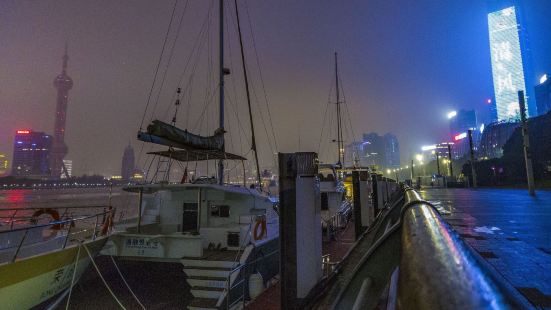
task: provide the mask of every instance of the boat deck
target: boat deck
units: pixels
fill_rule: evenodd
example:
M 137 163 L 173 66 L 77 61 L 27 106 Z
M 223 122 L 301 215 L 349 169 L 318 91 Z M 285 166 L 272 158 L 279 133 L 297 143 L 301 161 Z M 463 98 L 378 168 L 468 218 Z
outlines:
M 355 232 L 354 224 L 351 220 L 342 232 L 338 233 L 336 240 L 322 243 L 322 254 L 325 255 L 330 254 L 330 262 L 337 262 L 342 260 L 348 253 L 354 244 Z M 268 288 L 258 297 L 246 305 L 245 309 L 252 310 L 256 309 L 271 310 L 280 310 L 281 308 L 280 304 L 281 298 L 280 291 L 281 289 L 280 282 L 278 282 Z

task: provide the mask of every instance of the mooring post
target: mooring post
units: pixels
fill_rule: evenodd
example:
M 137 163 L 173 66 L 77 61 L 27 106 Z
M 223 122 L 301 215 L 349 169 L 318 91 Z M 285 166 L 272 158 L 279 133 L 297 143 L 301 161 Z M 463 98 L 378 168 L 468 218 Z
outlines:
M 468 135 L 470 151 L 470 152 L 471 172 L 473 181 L 472 186 L 473 188 L 477 188 L 477 179 L 475 163 L 474 147 L 473 142 L 472 131 L 470 128 L 468 131 Z
M 448 151 L 448 156 L 449 172 L 450 177 L 453 177 L 453 173 L 452 158 L 451 145 L 449 144 L 447 145 Z
M 369 225 L 373 217 L 371 214 L 372 210 L 369 206 L 368 199 L 368 175 L 367 171 L 352 171 L 353 183 L 353 191 L 354 213 L 355 235 L 356 240 L 358 239 Z
M 137 226 L 137 233 L 139 233 L 141 232 L 141 228 L 142 210 L 143 192 L 143 188 L 140 188 L 139 193 L 138 211 Z
M 518 94 L 520 113 L 522 129 L 523 145 L 525 161 L 527 180 L 529 193 L 531 196 L 535 196 L 535 184 L 534 179 L 532 162 L 530 148 L 528 129 L 528 124 L 526 116 L 526 111 L 524 93 L 523 91 L 519 91 Z
M 323 276 L 322 265 L 321 210 L 320 201 L 319 182 L 316 177 L 318 172 L 317 154 L 310 152 L 303 152 L 299 153 L 278 153 L 279 169 L 280 207 L 280 264 L 281 288 L 281 309 L 300 309 L 304 299 Z
M 377 215 L 379 210 L 378 205 L 378 198 L 379 192 L 377 174 L 373 173 L 372 175 L 371 173 L 371 186 L 372 188 L 371 193 L 371 197 L 372 205 L 374 210 L 374 214 L 375 216 Z

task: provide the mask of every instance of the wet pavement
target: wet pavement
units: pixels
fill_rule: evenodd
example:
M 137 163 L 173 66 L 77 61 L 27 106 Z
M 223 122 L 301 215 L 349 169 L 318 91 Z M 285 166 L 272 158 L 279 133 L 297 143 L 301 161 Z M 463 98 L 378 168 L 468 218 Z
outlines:
M 529 196 L 527 190 L 507 189 L 427 189 L 420 192 L 423 198 L 433 203 L 441 212 L 444 218 L 460 235 L 475 250 L 530 302 L 538 308 L 551 308 L 551 191 L 538 191 L 536 197 Z

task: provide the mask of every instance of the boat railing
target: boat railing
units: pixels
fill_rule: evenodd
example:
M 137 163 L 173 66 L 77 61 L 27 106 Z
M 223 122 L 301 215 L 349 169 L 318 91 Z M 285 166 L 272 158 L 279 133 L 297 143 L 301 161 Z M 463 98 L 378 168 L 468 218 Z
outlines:
M 234 268 L 230 272 L 227 277 L 226 282 L 226 286 L 225 291 L 226 295 L 227 309 L 229 309 L 234 305 L 240 301 L 244 301 L 245 296 L 245 292 L 244 277 L 241 277 L 241 279 L 236 279 L 232 284 L 232 276 L 240 271 L 247 266 L 251 264 L 250 262 L 243 264 L 239 262 L 241 255 L 252 239 L 252 228 L 253 224 L 260 218 L 266 220 L 266 214 L 260 215 L 250 215 L 247 231 L 245 235 L 245 238 L 241 244 L 236 254 L 234 261 Z M 243 287 L 242 293 L 237 296 L 238 298 L 232 302 L 230 302 L 231 298 L 231 292 L 240 285 L 244 286 Z M 258 260 L 254 260 L 255 263 Z
M 352 209 L 350 202 L 345 201 L 339 210 L 335 213 L 328 219 L 324 220 L 327 230 L 327 236 L 330 237 L 335 236 L 338 231 L 346 226 L 351 217 L 351 213 Z
M 18 258 L 27 257 L 49 251 L 66 248 L 74 240 L 95 239 L 103 235 L 107 235 L 111 232 L 113 219 L 112 215 L 115 214 L 115 209 L 109 209 L 90 215 L 83 215 L 49 222 L 43 224 L 29 225 L 8 230 L 0 231 L 0 263 L 15 262 Z
M 420 195 L 412 189 L 405 187 L 400 194 L 392 198 L 393 203 L 383 213 L 379 221 L 375 224 L 370 247 L 356 265 L 355 270 L 341 290 L 337 298 L 332 303 L 332 309 L 377 309 L 380 298 L 387 300 L 387 308 L 408 309 L 476 309 L 485 308 L 518 309 L 525 308 L 525 302 L 521 300 L 511 287 L 461 240 L 459 236 L 444 220 L 431 204 L 421 199 Z
M 244 264 L 240 264 L 234 267 L 229 273 L 226 280 L 226 309 L 230 309 L 240 302 L 245 302 L 247 285 L 245 276 L 237 277 L 233 283 L 231 281 L 232 276 L 237 273 L 238 274 L 243 270 L 255 265 L 259 261 L 278 254 L 280 250 L 275 250 L 271 252 Z M 235 297 L 237 298 L 232 298 L 232 292 L 237 292 L 237 289 L 240 289 L 238 293 Z
M 0 209 L 0 231 L 5 230 L 12 230 L 21 224 L 25 225 L 30 224 L 36 225 L 46 220 L 46 218 L 38 219 L 33 216 L 32 212 L 49 209 L 55 210 L 60 213 L 60 218 L 72 218 L 83 214 L 77 210 L 103 209 L 107 211 L 108 206 L 101 205 L 101 206 L 94 205 L 92 206 L 77 206 L 55 207 L 32 207 L 10 208 L 4 208 Z

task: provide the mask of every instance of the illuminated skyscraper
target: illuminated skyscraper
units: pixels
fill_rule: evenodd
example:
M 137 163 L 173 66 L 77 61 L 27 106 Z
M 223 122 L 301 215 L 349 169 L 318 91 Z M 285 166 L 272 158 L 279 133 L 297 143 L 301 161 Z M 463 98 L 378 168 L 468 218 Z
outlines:
M 532 72 L 525 28 L 522 25 L 522 20 L 519 10 L 520 6 L 513 0 L 489 1 L 490 11 L 488 15 L 490 46 L 497 117 L 499 121 L 505 121 L 519 118 L 518 91 L 524 91 L 526 96 L 527 108 L 527 113 L 529 117 L 536 116 L 535 98 L 533 93 L 534 79 Z
M 68 152 L 68 148 L 65 143 L 64 140 L 66 121 L 66 117 L 68 98 L 68 91 L 73 87 L 73 80 L 68 76 L 66 71 L 68 62 L 67 47 L 65 47 L 65 52 L 63 59 L 62 73 L 57 76 L 54 81 L 54 86 L 57 90 L 57 98 L 54 133 L 54 137 L 51 154 L 51 177 L 55 179 L 59 179 L 62 173 L 68 176 L 68 173 L 63 163 L 64 158 Z
M 12 175 L 15 176 L 35 178 L 42 178 L 50 176 L 50 154 L 52 143 L 52 137 L 42 132 L 35 132 L 31 130 L 25 129 L 23 130 L 18 130 L 15 135 L 12 168 Z
M 6 154 L 0 153 L 0 176 L 4 176 L 8 171 L 8 165 L 9 167 L 8 160 Z

